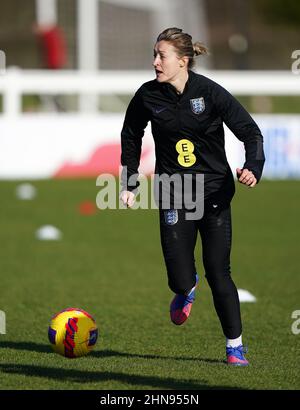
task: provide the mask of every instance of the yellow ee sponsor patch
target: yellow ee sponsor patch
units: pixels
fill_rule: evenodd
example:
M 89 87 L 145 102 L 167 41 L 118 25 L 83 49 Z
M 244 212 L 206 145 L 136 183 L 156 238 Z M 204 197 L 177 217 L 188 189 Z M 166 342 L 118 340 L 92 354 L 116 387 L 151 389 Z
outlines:
M 177 159 L 180 165 L 185 167 L 189 167 L 193 165 L 196 161 L 196 157 L 193 153 L 194 149 L 194 144 L 190 141 L 186 139 L 182 139 L 177 142 L 176 146 L 176 150 L 179 154 Z

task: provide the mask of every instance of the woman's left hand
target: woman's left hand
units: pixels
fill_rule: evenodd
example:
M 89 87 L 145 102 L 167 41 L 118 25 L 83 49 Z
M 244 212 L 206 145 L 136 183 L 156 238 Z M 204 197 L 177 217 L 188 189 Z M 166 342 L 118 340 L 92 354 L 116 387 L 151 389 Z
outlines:
M 242 169 L 238 168 L 236 169 L 237 177 L 239 182 L 252 188 L 253 187 L 257 184 L 257 180 L 252 172 L 247 169 Z

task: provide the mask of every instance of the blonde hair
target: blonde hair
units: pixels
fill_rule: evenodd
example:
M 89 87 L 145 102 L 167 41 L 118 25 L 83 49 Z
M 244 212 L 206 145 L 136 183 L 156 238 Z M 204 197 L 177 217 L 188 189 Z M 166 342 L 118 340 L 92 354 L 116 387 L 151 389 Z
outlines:
M 185 33 L 179 28 L 174 27 L 172 28 L 168 28 L 161 32 L 157 38 L 157 42 L 161 41 L 165 41 L 169 42 L 173 45 L 176 50 L 179 57 L 183 57 L 185 56 L 189 58 L 188 67 L 189 69 L 193 67 L 195 63 L 194 57 L 201 55 L 208 54 L 208 49 L 203 43 L 198 41 L 194 43 L 192 41 L 192 36 L 187 33 Z

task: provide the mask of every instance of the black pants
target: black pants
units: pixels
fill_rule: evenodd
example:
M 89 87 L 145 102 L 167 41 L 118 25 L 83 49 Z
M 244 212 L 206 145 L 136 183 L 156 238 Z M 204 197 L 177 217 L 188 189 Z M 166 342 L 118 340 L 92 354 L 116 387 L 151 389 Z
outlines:
M 242 332 L 242 328 L 238 292 L 230 274 L 230 259 L 232 228 L 231 223 L 231 211 L 230 206 L 214 208 L 210 205 L 205 207 L 203 219 L 194 221 L 185 219 L 185 210 L 181 209 L 168 211 L 160 209 L 160 229 L 162 249 L 167 270 L 169 287 L 175 293 L 183 294 L 191 289 L 195 284 L 196 271 L 194 253 L 198 231 L 200 232 L 202 244 L 202 255 L 206 278 L 211 289 L 215 308 L 221 323 L 224 335 L 231 339 L 239 337 Z

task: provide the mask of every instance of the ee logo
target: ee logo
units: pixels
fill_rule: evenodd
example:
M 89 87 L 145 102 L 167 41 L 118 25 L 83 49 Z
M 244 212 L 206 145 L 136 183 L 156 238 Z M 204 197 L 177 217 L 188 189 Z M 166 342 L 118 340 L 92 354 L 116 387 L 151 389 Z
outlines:
M 196 161 L 196 156 L 193 154 L 194 150 L 194 144 L 190 141 L 186 139 L 182 139 L 176 143 L 176 150 L 179 154 L 177 159 L 180 165 L 185 167 L 189 167 L 193 165 Z

